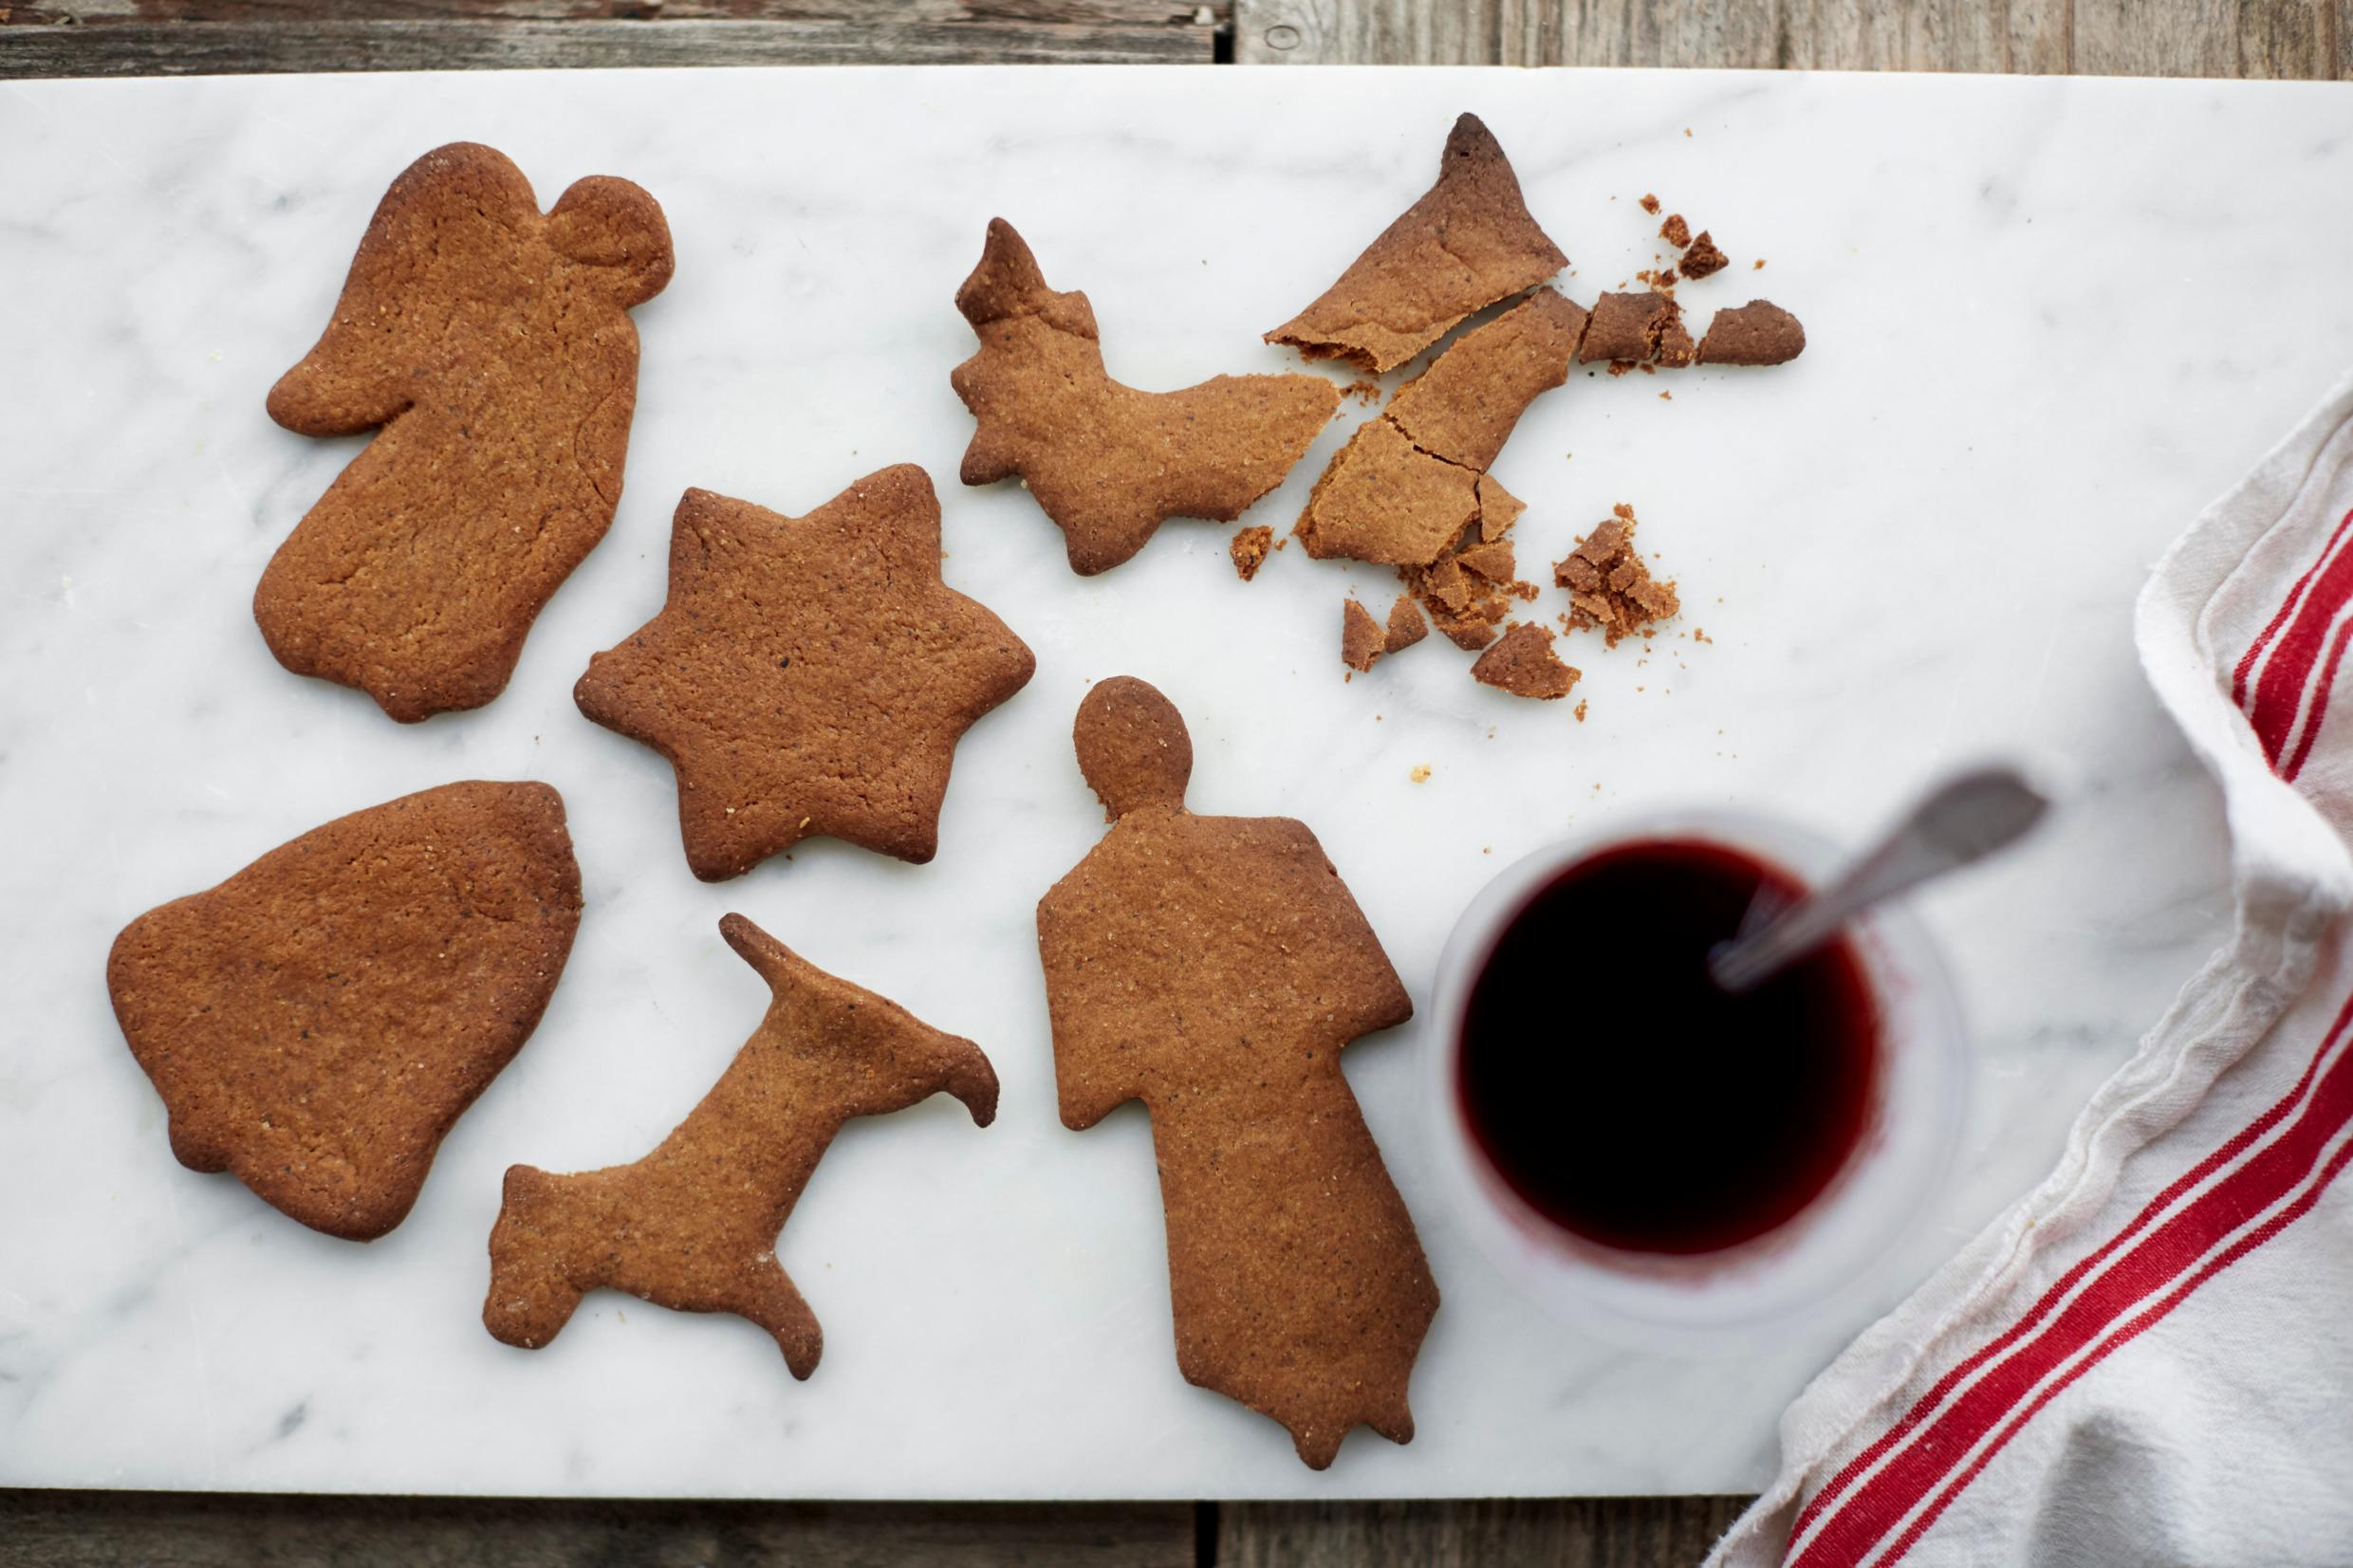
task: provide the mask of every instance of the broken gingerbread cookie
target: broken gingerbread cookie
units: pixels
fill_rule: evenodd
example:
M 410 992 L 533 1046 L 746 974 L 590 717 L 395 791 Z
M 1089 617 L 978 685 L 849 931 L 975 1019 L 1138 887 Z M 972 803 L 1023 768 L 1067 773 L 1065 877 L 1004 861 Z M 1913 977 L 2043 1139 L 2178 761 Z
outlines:
M 1515 623 L 1473 664 L 1472 674 L 1478 681 L 1519 696 L 1548 701 L 1566 696 L 1581 677 L 1581 672 L 1561 660 L 1553 650 L 1554 634 L 1547 628 L 1532 623 Z
M 1413 1005 L 1378 939 L 1311 832 L 1298 821 L 1195 816 L 1183 803 L 1194 757 L 1182 717 L 1151 685 L 1125 676 L 1100 682 L 1082 702 L 1073 735 L 1081 767 L 1114 824 L 1100 843 L 1039 902 L 1038 918 L 1062 1120 L 1083 1131 L 1132 1098 L 1149 1111 L 1163 1198 L 1178 1368 L 1184 1377 L 1281 1421 L 1308 1467 L 1325 1468 L 1359 1422 L 1401 1444 L 1414 1434 L 1406 1383 L 1439 1297 L 1413 1225 L 1340 1066 L 1341 1051 L 1360 1036 L 1405 1023 Z
M 633 1164 L 561 1176 L 526 1165 L 510 1166 L 489 1246 L 492 1275 L 482 1316 L 491 1334 L 507 1344 L 536 1349 L 555 1338 L 588 1291 L 611 1287 L 678 1311 L 729 1313 L 749 1319 L 773 1337 L 795 1378 L 808 1378 L 823 1352 L 820 1324 L 776 1257 L 778 1240 L 805 1186 L 841 1126 L 855 1116 L 888 1115 L 945 1091 L 963 1102 L 982 1128 L 994 1117 L 999 1082 L 975 1043 L 927 1025 L 892 1002 L 815 968 L 739 913 L 720 920 L 721 935 L 770 987 L 768 1012 L 710 1092 L 656 1150 Z
M 1291 345 L 1310 358 L 1342 357 L 1379 374 L 1405 362 L 1473 313 L 1539 284 L 1565 267 L 1567 259 L 1529 215 L 1515 175 L 1500 145 L 1476 116 L 1463 114 L 1448 136 L 1436 183 L 1366 248 L 1325 292 L 1289 322 L 1266 334 L 1266 341 Z
M 660 292 L 673 274 L 673 245 L 659 206 L 634 183 L 599 175 L 576 181 L 546 214 L 515 164 L 491 148 L 460 142 L 427 154 L 396 178 L 366 230 L 330 322 L 316 345 L 269 393 L 268 414 L 287 430 L 317 437 L 376 433 L 271 557 L 254 595 L 253 614 L 275 657 L 288 670 L 360 689 L 402 723 L 490 703 L 506 686 L 536 615 L 610 526 L 621 492 L 636 389 L 639 343 L 628 309 Z
M 1229 544 L 1230 554 L 1238 577 L 1245 582 L 1252 581 L 1273 547 L 1273 533 L 1270 526 L 1260 525 L 1238 529 Z
M 1716 312 L 1698 346 L 1697 359 L 1700 364 L 1761 366 L 1782 364 L 1797 358 L 1806 346 L 1805 329 L 1794 315 L 1769 301 L 1755 300 L 1742 306 L 1726 308 Z
M 1572 607 L 1567 622 L 1572 629 L 1600 629 L 1606 646 L 1613 647 L 1627 634 L 1640 632 L 1680 612 L 1675 582 L 1658 582 L 1632 544 L 1638 522 L 1632 507 L 1622 502 L 1614 507 L 1613 516 L 1601 524 L 1555 566 L 1555 582 L 1568 590 Z
M 126 1042 L 167 1107 L 172 1152 L 190 1170 L 232 1174 L 265 1201 L 307 1227 L 344 1239 L 367 1242 L 395 1228 L 411 1210 L 444 1136 L 533 1032 L 563 971 L 581 917 L 581 883 L 558 792 L 544 784 L 467 782 L 426 790 L 335 820 L 272 851 L 217 886 L 148 911 L 118 935 L 107 962 L 107 987 Z
M 1173 515 L 1230 522 L 1282 481 L 1339 407 L 1340 390 L 1322 377 L 1294 374 L 1219 377 L 1178 392 L 1148 393 L 1115 382 L 1105 372 L 1096 320 L 1084 293 L 1052 291 L 1023 239 L 1002 219 L 990 221 L 983 257 L 956 293 L 956 304 L 980 341 L 979 352 L 952 372 L 952 384 L 977 422 L 960 470 L 964 484 L 980 487 L 1018 474 L 1065 538 L 1069 563 L 1080 575 L 1095 575 L 1129 560 Z
M 1608 361 L 1618 365 L 1649 364 L 1677 369 L 1693 363 L 1695 346 L 1681 320 L 1680 308 L 1670 294 L 1652 291 L 1605 293 L 1597 300 L 1576 356 L 1580 362 Z
M 805 517 L 793 518 L 700 489 L 688 489 L 674 517 L 667 600 L 661 613 L 615 648 L 595 655 L 575 688 L 575 702 L 589 719 L 656 748 L 674 766 L 685 855 L 695 876 L 709 881 L 735 876 L 810 836 L 830 836 L 917 864 L 932 859 L 955 746 L 968 728 L 1025 686 L 1034 670 L 1033 654 L 991 610 L 942 582 L 940 507 L 923 470 L 904 464 L 870 475 Z

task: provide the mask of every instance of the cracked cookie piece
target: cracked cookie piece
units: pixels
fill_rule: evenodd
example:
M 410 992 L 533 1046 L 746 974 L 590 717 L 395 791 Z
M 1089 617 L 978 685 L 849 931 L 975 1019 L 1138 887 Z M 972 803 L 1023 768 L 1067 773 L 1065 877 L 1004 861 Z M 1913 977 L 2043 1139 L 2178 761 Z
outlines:
M 1628 634 L 1671 618 L 1680 611 L 1675 583 L 1656 581 L 1632 543 L 1637 522 L 1632 507 L 1621 503 L 1615 507 L 1613 516 L 1600 525 L 1555 566 L 1555 582 L 1569 591 L 1572 607 L 1568 620 L 1572 629 L 1601 629 L 1606 646 L 1613 647 Z
M 1535 290 L 1525 301 L 1457 341 L 1426 370 L 1398 390 L 1385 414 L 1420 450 L 1481 472 L 1491 466 L 1529 406 L 1543 393 L 1565 383 L 1589 319 L 1584 309 L 1549 287 Z
M 1359 673 L 1368 671 L 1376 660 L 1387 651 L 1385 629 L 1357 599 L 1349 598 L 1343 601 L 1342 642 L 1342 655 L 1344 664 Z
M 1393 421 L 1384 416 L 1362 423 L 1320 476 L 1294 530 L 1310 557 L 1404 565 L 1428 563 L 1480 515 L 1479 473 L 1417 448 Z
M 633 1164 L 559 1176 L 524 1164 L 510 1167 L 491 1244 L 491 1279 L 482 1316 L 491 1336 L 513 1346 L 537 1349 L 556 1337 L 588 1290 L 610 1287 L 679 1311 L 728 1313 L 747 1319 L 772 1336 L 795 1378 L 808 1378 L 822 1356 L 821 1325 L 776 1258 L 777 1242 L 806 1183 L 840 1127 L 852 1117 L 891 1114 L 945 1091 L 963 1102 L 979 1127 L 994 1119 L 999 1081 L 976 1044 L 927 1025 L 892 1002 L 815 968 L 739 913 L 721 918 L 721 935 L 770 987 L 768 1012 L 711 1091 L 656 1150 Z
M 609 527 L 621 493 L 639 347 L 628 309 L 660 292 L 673 274 L 673 247 L 660 208 L 636 184 L 600 175 L 576 181 L 544 215 L 528 183 L 509 158 L 488 147 L 459 142 L 427 154 L 396 178 L 366 229 L 331 320 L 316 345 L 269 393 L 268 414 L 284 428 L 314 437 L 377 432 L 273 554 L 254 593 L 253 615 L 272 653 L 287 670 L 361 689 L 401 723 L 488 704 L 506 687 L 536 615 Z
M 230 1173 L 289 1218 L 332 1236 L 366 1242 L 394 1229 L 412 1208 L 444 1135 L 532 1034 L 563 971 L 581 917 L 581 884 L 558 792 L 545 784 L 466 782 L 419 792 L 332 821 L 272 851 L 217 886 L 148 911 L 119 934 L 106 964 L 107 987 L 127 1044 L 166 1105 L 172 1152 L 191 1171 Z
M 1229 545 L 1231 558 L 1240 580 L 1247 582 L 1252 580 L 1272 548 L 1272 528 L 1263 525 L 1238 529 Z
M 1580 362 L 1610 361 L 1614 364 L 1655 364 L 1677 369 L 1694 362 L 1695 348 L 1675 299 L 1656 290 L 1637 293 L 1605 293 L 1597 300 L 1576 356 Z
M 1341 1066 L 1341 1052 L 1360 1036 L 1407 1022 L 1413 1005 L 1372 929 L 1307 826 L 1290 819 L 1197 816 L 1184 802 L 1194 754 L 1182 718 L 1163 695 L 1142 681 L 1119 676 L 1091 689 L 1073 727 L 1080 767 L 1114 823 L 1098 845 L 1039 901 L 1038 926 L 1062 1121 L 1083 1131 L 1133 1098 L 1148 1109 L 1163 1201 L 1177 1366 L 1187 1382 L 1220 1393 L 1284 1424 L 1305 1464 L 1322 1470 L 1360 1422 L 1399 1444 L 1413 1437 L 1407 1381 L 1440 1298 L 1414 1227 Z
M 1280 483 L 1339 407 L 1340 390 L 1325 378 L 1299 374 L 1222 376 L 1176 392 L 1148 393 L 1116 382 L 1104 369 L 1096 321 L 1085 294 L 1048 288 L 1029 249 L 1004 219 L 990 221 L 982 258 L 956 294 L 956 305 L 980 340 L 980 351 L 952 372 L 952 384 L 977 422 L 959 472 L 964 484 L 980 487 L 1018 474 L 1065 538 L 1069 563 L 1080 575 L 1095 575 L 1129 560 L 1172 515 L 1229 522 Z
M 1549 701 L 1566 696 L 1581 677 L 1581 672 L 1563 662 L 1553 651 L 1554 633 L 1534 623 L 1515 623 L 1473 664 L 1473 678 L 1518 696 Z
M 1475 115 L 1463 114 L 1448 136 L 1436 183 L 1366 248 L 1333 286 L 1295 318 L 1265 335 L 1266 341 L 1292 345 L 1309 358 L 1342 357 L 1377 373 L 1401 365 L 1476 310 L 1525 290 L 1559 271 L 1568 261 L 1529 215 L 1515 175 L 1498 142 Z
M 1684 276 L 1695 280 L 1711 275 L 1729 264 L 1729 257 L 1715 246 L 1710 233 L 1704 231 L 1692 240 L 1678 265 Z
M 1769 301 L 1753 300 L 1745 305 L 1719 310 L 1710 323 L 1696 353 L 1701 364 L 1753 365 L 1776 365 L 1793 360 L 1803 352 L 1806 341 L 1803 326 L 1792 314 Z
M 941 581 L 939 505 L 922 469 L 904 464 L 871 474 L 806 517 L 793 518 L 700 489 L 688 489 L 674 517 L 668 598 L 661 613 L 617 647 L 594 655 L 574 694 L 586 717 L 659 750 L 676 770 L 682 838 L 690 868 L 704 881 L 730 878 L 808 837 L 830 836 L 917 864 L 932 858 L 955 745 L 968 727 L 1025 686 L 1034 670 L 1032 652 L 989 609 Z

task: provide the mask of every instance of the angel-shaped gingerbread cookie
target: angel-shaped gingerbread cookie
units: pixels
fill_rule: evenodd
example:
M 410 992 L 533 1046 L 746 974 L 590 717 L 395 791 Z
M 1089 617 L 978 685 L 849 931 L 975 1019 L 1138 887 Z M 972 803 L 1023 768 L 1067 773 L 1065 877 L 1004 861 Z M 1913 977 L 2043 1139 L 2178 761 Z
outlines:
M 1062 1118 L 1084 1129 L 1128 1099 L 1141 1098 L 1149 1110 L 1164 1201 L 1178 1366 L 1187 1380 L 1226 1394 L 1283 1423 L 1306 1465 L 1323 1469 L 1359 1422 L 1401 1444 L 1413 1435 L 1406 1383 L 1439 1297 L 1414 1227 L 1340 1066 L 1340 1051 L 1359 1036 L 1406 1022 L 1412 1004 L 1380 943 L 1309 829 L 1292 819 L 1195 817 L 1183 804 L 1193 754 L 1181 716 L 1153 686 L 1124 676 L 1097 684 L 1081 706 L 1074 735 L 1081 766 L 1116 825 L 1040 902 L 1039 920 Z
M 492 148 L 459 142 L 425 155 L 397 178 L 370 221 L 327 328 L 312 350 L 271 389 L 267 410 L 286 429 L 319 437 L 378 432 L 272 556 L 254 596 L 254 615 L 274 655 L 288 669 L 362 690 L 403 723 L 488 703 L 505 688 L 536 614 L 610 526 L 621 491 L 639 351 L 628 308 L 659 293 L 673 273 L 672 242 L 659 206 L 634 183 L 602 175 L 578 180 L 545 215 L 521 171 Z

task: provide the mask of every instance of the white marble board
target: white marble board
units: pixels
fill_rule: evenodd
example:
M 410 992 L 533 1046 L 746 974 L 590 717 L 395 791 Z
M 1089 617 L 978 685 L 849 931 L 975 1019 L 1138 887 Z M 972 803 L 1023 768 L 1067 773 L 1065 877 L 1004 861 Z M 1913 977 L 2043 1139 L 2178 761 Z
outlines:
M 2353 297 L 2328 259 L 2353 252 L 2353 96 L 2341 86 L 1703 74 L 936 68 L 0 83 L 0 1483 L 43 1485 L 865 1497 L 1340 1496 L 1739 1490 L 1768 1476 L 1776 1411 L 1843 1340 L 2047 1167 L 2068 1119 L 2225 928 L 2227 858 L 2215 799 L 2141 685 L 2127 606 L 2157 552 L 2353 359 Z M 1933 769 L 1989 750 L 2021 754 L 2066 782 L 2071 805 L 2029 850 L 1924 903 L 1963 986 L 1982 1061 L 1963 1167 L 1945 1204 L 1832 1320 L 1713 1363 L 1630 1354 L 1559 1330 L 1469 1250 L 1426 1179 L 1413 1025 L 1354 1048 L 1347 1068 L 1425 1238 L 1445 1300 L 1414 1379 L 1415 1443 L 1357 1433 L 1328 1474 L 1305 1471 L 1278 1427 L 1176 1376 L 1147 1122 L 1134 1106 L 1083 1135 L 1057 1122 L 1031 909 L 1102 831 L 1066 739 L 1085 685 L 1122 671 L 1158 682 L 1193 723 L 1196 807 L 1307 819 L 1421 999 L 1449 922 L 1485 876 L 1541 842 L 1665 803 L 1736 801 L 1853 836 Z M 1584 300 L 1653 262 L 1647 190 L 1714 231 L 1734 267 L 1683 292 L 1695 314 L 1762 293 L 1801 313 L 1812 346 L 1786 370 L 1578 378 L 1536 406 L 1500 460 L 1531 568 L 1623 499 L 1710 640 L 1576 649 L 1590 717 L 1478 689 L 1440 640 L 1343 684 L 1338 606 L 1352 582 L 1379 608 L 1391 580 L 1286 551 L 1244 586 L 1215 526 L 1175 522 L 1130 565 L 1082 581 L 1025 491 L 954 484 L 969 420 L 946 381 L 972 341 L 950 302 L 992 213 L 1018 224 L 1056 286 L 1091 294 L 1115 375 L 1150 389 L 1294 362 L 1260 341 L 1428 183 L 1447 123 L 1468 107 L 1497 131 Z M 283 673 L 250 623 L 250 591 L 270 550 L 361 443 L 300 439 L 268 422 L 262 395 L 318 333 L 374 201 L 417 153 L 458 138 L 502 147 L 548 200 L 584 173 L 627 175 L 663 202 L 678 246 L 676 282 L 644 309 L 641 400 L 617 526 L 538 622 L 510 690 L 484 710 L 401 729 L 356 693 Z M 110 1020 L 101 966 L 122 923 L 341 812 L 460 777 L 547 779 L 566 795 L 588 901 L 572 964 L 537 1036 L 456 1128 L 407 1224 L 365 1248 L 314 1234 L 169 1155 L 160 1108 Z M 686 873 L 665 765 L 574 711 L 575 675 L 658 605 L 670 509 L 690 484 L 803 512 L 869 470 L 909 460 L 942 485 L 950 581 L 995 607 L 1038 652 L 1036 681 L 964 742 L 932 866 L 822 844 L 715 887 Z M 574 1170 L 637 1157 L 701 1096 L 758 1017 L 764 991 L 713 932 L 729 909 L 991 1051 L 1005 1084 L 1001 1119 L 981 1133 L 947 1099 L 848 1130 L 808 1189 L 781 1252 L 827 1329 L 824 1365 L 802 1385 L 751 1326 L 599 1295 L 549 1350 L 509 1350 L 481 1328 L 486 1239 L 509 1162 Z M 1251 519 L 1288 526 L 1343 427 Z

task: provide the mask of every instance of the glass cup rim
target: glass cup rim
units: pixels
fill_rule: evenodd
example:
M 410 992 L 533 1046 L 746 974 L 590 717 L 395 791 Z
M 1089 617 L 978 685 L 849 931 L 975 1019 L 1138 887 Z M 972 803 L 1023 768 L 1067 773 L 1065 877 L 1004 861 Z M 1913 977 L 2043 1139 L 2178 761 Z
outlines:
M 1467 987 L 1505 931 L 1544 883 L 1587 858 L 1633 844 L 1679 839 L 1711 842 L 1769 861 L 1810 888 L 1844 860 L 1845 851 L 1833 840 L 1793 819 L 1733 807 L 1685 805 L 1644 812 L 1542 846 L 1498 872 L 1467 905 L 1447 940 L 1432 990 L 1424 1130 L 1451 1208 L 1493 1262 L 1552 1312 L 1642 1348 L 1706 1350 L 1725 1345 L 1728 1336 L 1813 1318 L 1860 1286 L 1871 1264 L 1943 1188 L 1958 1152 L 1973 1056 L 1945 959 L 1924 926 L 1899 902 L 1879 906 L 1851 927 L 1880 1014 L 1885 1062 L 1879 1124 L 1830 1186 L 1787 1226 L 1720 1252 L 1673 1256 L 1617 1249 L 1575 1236 L 1536 1211 L 1503 1177 L 1472 1134 L 1456 1086 Z M 1827 1241 L 1820 1234 L 1835 1213 L 1838 1231 Z M 1865 1182 L 1879 1185 L 1859 1198 L 1849 1190 Z

